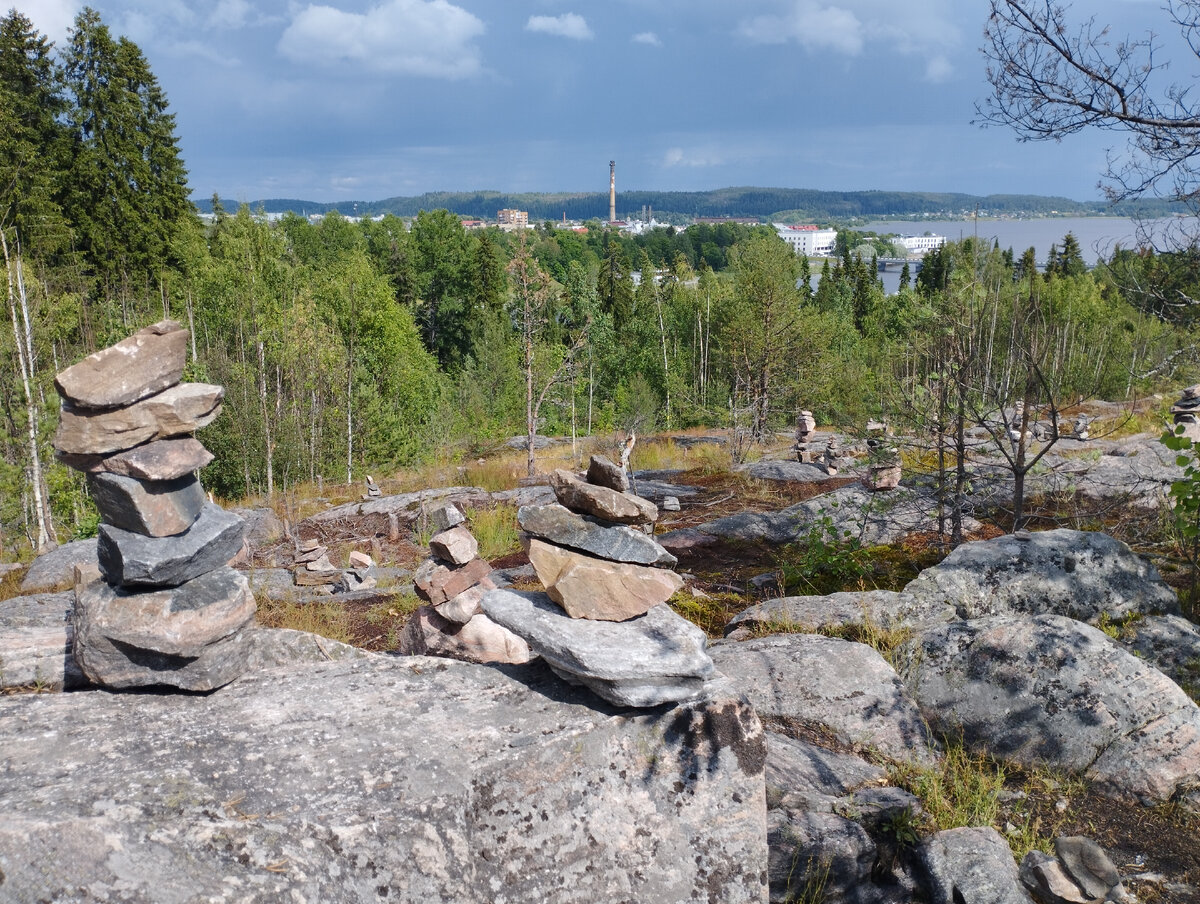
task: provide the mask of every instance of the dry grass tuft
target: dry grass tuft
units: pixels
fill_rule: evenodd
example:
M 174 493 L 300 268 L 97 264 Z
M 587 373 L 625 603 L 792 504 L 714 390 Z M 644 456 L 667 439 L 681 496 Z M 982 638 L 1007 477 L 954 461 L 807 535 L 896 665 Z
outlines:
M 257 622 L 264 627 L 300 630 L 344 643 L 353 643 L 353 619 L 343 606 L 334 602 L 324 602 L 300 603 L 292 599 L 273 598 L 261 593 L 257 598 Z

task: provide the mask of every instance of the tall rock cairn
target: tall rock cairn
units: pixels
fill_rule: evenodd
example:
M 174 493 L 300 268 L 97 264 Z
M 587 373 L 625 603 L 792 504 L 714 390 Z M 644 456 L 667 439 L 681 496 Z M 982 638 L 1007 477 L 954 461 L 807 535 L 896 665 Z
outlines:
M 665 603 L 684 583 L 672 569 L 677 560 L 642 529 L 657 520 L 657 506 L 630 492 L 625 470 L 602 456 L 592 457 L 585 481 L 568 471 L 558 470 L 550 478 L 558 504 L 522 507 L 517 514 L 525 548 L 546 594 L 492 590 L 483 597 L 483 611 L 492 619 L 525 639 L 559 676 L 571 683 L 584 685 L 608 701 L 622 706 L 649 707 L 700 699 L 714 673 L 703 632 L 672 611 Z
M 226 565 L 243 546 L 243 519 L 208 501 L 196 473 L 213 457 L 191 434 L 218 417 L 224 393 L 222 386 L 181 382 L 189 335 L 177 322 L 167 320 L 154 324 L 60 372 L 54 381 L 62 400 L 60 426 L 53 442 L 60 460 L 85 474 L 102 519 L 98 543 L 99 580 L 76 579 L 74 616 L 74 656 L 84 675 L 94 684 L 112 688 L 168 686 L 191 691 L 208 691 L 226 684 L 243 672 L 256 603 L 244 576 Z

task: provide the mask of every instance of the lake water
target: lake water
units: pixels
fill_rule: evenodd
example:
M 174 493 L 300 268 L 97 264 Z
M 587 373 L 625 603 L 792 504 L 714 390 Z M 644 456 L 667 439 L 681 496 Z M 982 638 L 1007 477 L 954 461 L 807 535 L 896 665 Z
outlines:
M 1110 256 L 1115 245 L 1134 247 L 1137 243 L 1138 222 L 1130 219 L 1114 217 L 1065 217 L 1056 218 L 938 221 L 875 221 L 856 228 L 861 231 L 920 235 L 926 232 L 944 236 L 952 242 L 975 236 L 989 244 L 997 240 L 1001 249 L 1011 248 L 1017 259 L 1029 247 L 1035 248 L 1038 261 L 1045 261 L 1052 244 L 1061 247 L 1064 236 L 1070 231 L 1076 238 L 1086 261 L 1091 265 Z M 880 276 L 889 295 L 898 291 L 899 272 L 887 272 Z

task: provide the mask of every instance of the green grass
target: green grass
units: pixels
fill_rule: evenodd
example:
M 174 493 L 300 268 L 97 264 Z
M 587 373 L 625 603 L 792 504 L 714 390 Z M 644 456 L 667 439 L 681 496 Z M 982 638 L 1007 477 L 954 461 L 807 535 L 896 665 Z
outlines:
M 470 528 L 479 545 L 479 554 L 483 559 L 491 560 L 508 555 L 520 549 L 515 506 L 500 504 L 492 507 L 473 510 L 470 515 Z
M 264 627 L 292 629 L 319 635 L 343 643 L 353 643 L 351 616 L 343 606 L 334 602 L 299 603 L 291 599 L 273 598 L 263 595 L 257 596 L 257 622 Z

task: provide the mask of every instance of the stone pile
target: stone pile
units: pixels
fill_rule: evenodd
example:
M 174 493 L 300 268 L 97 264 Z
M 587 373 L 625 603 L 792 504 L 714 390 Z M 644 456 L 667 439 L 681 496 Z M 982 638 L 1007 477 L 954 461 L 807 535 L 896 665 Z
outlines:
M 369 555 L 355 550 L 349 554 L 348 568 L 340 569 L 329 560 L 328 548 L 315 538 L 300 542 L 294 561 L 293 579 L 296 586 L 315 588 L 318 592 L 343 593 L 358 590 L 369 590 L 376 586 L 374 563 Z
M 437 655 L 479 663 L 524 663 L 534 658 L 524 640 L 494 622 L 482 613 L 481 602 L 484 594 L 496 587 L 490 577 L 491 565 L 478 555 L 478 543 L 465 524 L 465 517 L 455 505 L 444 504 L 430 512 L 430 519 L 436 530 L 429 543 L 431 554 L 414 573 L 414 591 L 426 604 L 418 608 L 407 621 L 398 649 L 400 653 L 411 655 Z
M 374 481 L 372 477 L 368 475 L 365 482 L 366 488 L 366 493 L 361 497 L 364 501 L 371 498 L 380 498 L 383 494 L 381 489 Z
M 220 413 L 224 390 L 221 386 L 181 382 L 187 351 L 188 332 L 175 322 L 162 320 L 58 373 L 54 383 L 63 401 L 55 447 L 61 461 L 85 473 L 102 520 L 97 547 L 100 580 L 78 579 L 75 587 L 74 656 L 83 674 L 93 683 L 114 688 L 163 685 L 201 692 L 225 685 L 243 672 L 255 606 L 246 578 L 226 564 L 243 549 L 243 519 L 208 501 L 195 472 L 213 457 L 190 433 L 210 423 Z
M 1170 409 L 1176 432 L 1180 432 L 1178 427 L 1183 426 L 1181 434 L 1194 442 L 1200 441 L 1200 383 L 1184 389 L 1182 397 Z
M 671 569 L 678 561 L 643 530 L 658 518 L 656 505 L 629 492 L 625 470 L 602 456 L 593 456 L 585 480 L 563 469 L 550 477 L 558 504 L 524 506 L 517 512 L 524 546 L 546 594 L 523 594 L 500 590 L 487 593 L 482 607 L 491 618 L 525 639 L 559 676 L 574 684 L 582 684 L 615 705 L 645 707 L 700 699 L 714 673 L 703 632 L 673 612 L 665 603 L 684 583 Z
M 892 490 L 899 486 L 901 475 L 901 462 L 899 451 L 889 438 L 887 425 L 872 421 L 867 424 L 868 472 L 867 485 L 873 490 Z
M 816 421 L 811 411 L 802 410 L 798 416 L 795 434 L 795 443 L 793 447 L 798 461 L 804 463 L 815 463 L 821 455 L 815 444 Z
M 838 463 L 841 453 L 839 442 L 836 436 L 831 436 L 827 444 L 825 449 L 822 463 L 827 474 L 831 476 L 836 476 L 838 472 Z

